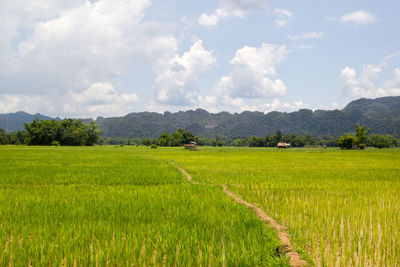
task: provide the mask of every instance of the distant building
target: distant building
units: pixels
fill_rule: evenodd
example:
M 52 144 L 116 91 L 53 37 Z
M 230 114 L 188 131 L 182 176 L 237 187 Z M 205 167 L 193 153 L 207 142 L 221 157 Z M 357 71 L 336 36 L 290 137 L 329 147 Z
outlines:
M 281 142 L 277 144 L 277 147 L 280 148 L 290 148 L 291 146 L 291 144 L 283 142 Z
M 184 143 L 184 148 L 190 150 L 196 150 L 197 148 L 197 143 L 193 141 L 189 142 L 191 143 L 185 144 Z

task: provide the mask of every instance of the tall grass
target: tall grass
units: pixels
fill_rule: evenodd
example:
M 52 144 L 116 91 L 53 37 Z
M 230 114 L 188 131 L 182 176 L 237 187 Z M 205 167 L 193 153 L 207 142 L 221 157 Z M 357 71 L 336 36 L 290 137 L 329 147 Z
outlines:
M 259 221 L 253 213 L 229 200 L 219 188 L 199 186 L 188 184 L 182 174 L 166 161 L 140 156 L 141 150 L 109 147 L 86 148 L 13 147 L 0 147 L 0 265 L 25 266 L 29 265 L 40 266 L 77 265 L 82 266 L 129 265 L 146 266 L 287 266 L 287 259 L 276 254 L 276 248 L 280 246 L 274 231 Z
M 207 148 L 195 153 L 171 149 L 153 152 L 158 157 L 173 160 L 190 172 L 195 180 L 213 184 L 228 184 L 231 190 L 246 200 L 259 206 L 282 224 L 287 226 L 295 241 L 297 248 L 303 251 L 303 255 L 310 257 L 315 264 L 325 266 L 400 266 L 400 151 L 395 149 L 358 151 L 342 151 L 335 149 L 322 150 L 316 149 L 295 149 L 282 151 L 274 149 L 239 149 L 231 148 L 215 149 Z

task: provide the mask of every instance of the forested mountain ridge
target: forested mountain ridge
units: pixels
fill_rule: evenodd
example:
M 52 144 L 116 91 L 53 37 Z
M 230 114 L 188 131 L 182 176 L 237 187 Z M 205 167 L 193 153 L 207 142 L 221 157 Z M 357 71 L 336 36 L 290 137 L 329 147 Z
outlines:
M 267 114 L 247 111 L 233 114 L 224 112 L 214 114 L 201 109 L 176 112 L 177 113 L 166 112 L 162 114 L 150 112 L 131 113 L 125 116 L 109 118 L 97 117 L 96 122 L 102 132 L 102 137 L 122 137 L 126 138 L 137 137 L 157 137 L 164 132 L 172 133 L 179 128 L 183 128 L 200 137 L 209 137 L 222 136 L 236 138 L 240 137 L 263 136 L 280 130 L 284 133 L 303 134 L 309 134 L 313 136 L 329 135 L 338 136 L 348 132 L 353 132 L 356 123 L 370 127 L 371 133 L 390 134 L 400 136 L 400 97 L 384 97 L 375 99 L 361 99 L 353 101 L 347 105 L 344 109 L 327 111 L 323 110 L 314 111 L 306 109 L 288 113 L 284 112 L 271 112 Z M 0 114 L 0 128 L 4 128 L 4 119 Z M 11 120 L 9 115 L 9 125 Z
M 284 133 L 309 134 L 313 136 L 328 135 L 338 136 L 354 130 L 354 125 L 358 123 L 371 128 L 371 133 L 400 135 L 400 97 L 384 97 L 376 99 L 361 99 L 350 102 L 343 110 L 334 110 L 330 111 L 320 110 L 315 111 L 304 109 L 292 113 L 280 112 L 271 112 L 267 114 L 259 112 L 245 112 L 232 114 L 225 112 L 214 114 L 201 109 L 175 113 L 165 112 L 164 114 L 145 112 L 129 114 L 123 117 L 109 118 L 103 118 L 99 117 L 96 121 L 102 131 L 102 137 L 157 137 L 163 132 L 171 133 L 180 127 L 193 132 L 196 136 L 207 137 L 223 136 L 230 137 L 248 137 L 253 135 L 262 136 L 280 130 Z

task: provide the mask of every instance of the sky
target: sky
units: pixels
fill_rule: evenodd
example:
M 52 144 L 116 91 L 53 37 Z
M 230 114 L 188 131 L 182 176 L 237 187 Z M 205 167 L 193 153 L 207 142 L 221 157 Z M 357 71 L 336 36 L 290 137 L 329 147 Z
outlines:
M 323 0 L 210 0 L 198 1 L 176 0 L 0 0 L 0 109 L 0 113 L 23 111 L 54 116 L 88 118 L 122 116 L 132 112 L 150 111 L 156 112 L 205 109 L 211 112 L 276 111 L 294 111 L 304 108 L 315 109 L 341 109 L 353 99 L 400 95 L 400 2 L 396 0 Z

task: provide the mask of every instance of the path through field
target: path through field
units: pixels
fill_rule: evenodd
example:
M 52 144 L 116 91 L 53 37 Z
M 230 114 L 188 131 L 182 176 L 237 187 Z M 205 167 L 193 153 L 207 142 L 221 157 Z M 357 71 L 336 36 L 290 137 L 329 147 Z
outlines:
M 225 184 L 219 185 L 222 187 L 224 192 L 231 198 L 238 203 L 246 206 L 251 209 L 255 211 L 260 220 L 269 224 L 273 227 L 278 234 L 279 239 L 282 244 L 282 250 L 281 252 L 285 254 L 289 257 L 290 261 L 289 260 L 290 266 L 295 267 L 307 266 L 309 265 L 305 260 L 301 259 L 300 255 L 294 248 L 292 244 L 290 235 L 287 232 L 286 228 L 278 223 L 271 217 L 266 214 L 263 210 L 256 206 L 247 202 L 240 198 L 229 190 Z M 191 175 L 182 168 L 177 166 L 177 169 L 186 176 L 188 182 L 193 184 L 202 185 L 208 185 L 206 184 L 202 184 L 192 181 Z
M 196 186 L 187 182 L 187 178 L 168 160 L 143 155 L 141 148 L 106 147 L 38 147 L 0 146 L 0 266 L 51 266 L 55 265 L 104 266 L 258 266 L 289 266 L 289 258 L 276 250 L 282 246 L 273 228 L 264 223 L 244 206 L 238 205 L 225 195 L 219 186 Z

